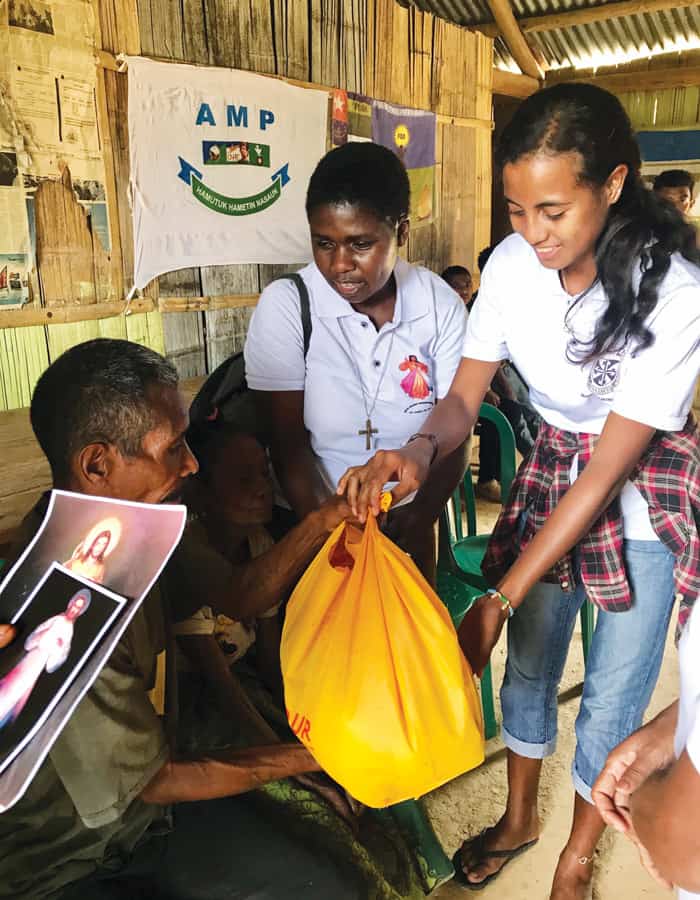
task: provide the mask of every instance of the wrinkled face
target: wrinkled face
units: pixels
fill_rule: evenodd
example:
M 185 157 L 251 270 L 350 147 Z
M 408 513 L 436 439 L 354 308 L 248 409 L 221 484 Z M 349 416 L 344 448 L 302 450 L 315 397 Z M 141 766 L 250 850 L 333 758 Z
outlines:
M 399 248 L 405 243 L 408 233 L 408 222 L 395 226 L 360 207 L 348 204 L 319 206 L 312 211 L 309 221 L 314 259 L 319 269 L 333 289 L 352 305 L 360 304 L 369 300 L 386 286 L 394 270 Z
M 450 286 L 461 298 L 466 305 L 471 299 L 473 291 L 472 288 L 472 280 L 470 276 L 466 274 L 458 274 L 450 277 L 447 281 Z
M 188 418 L 183 399 L 175 387 L 155 387 L 152 392 L 152 403 L 159 423 L 146 434 L 143 440 L 141 453 L 133 457 L 120 456 L 120 463 L 110 478 L 111 496 L 127 500 L 147 503 L 176 502 L 179 498 L 184 480 L 198 470 L 198 465 L 185 440 Z
M 244 526 L 265 524 L 271 520 L 273 508 L 273 488 L 266 453 L 257 440 L 250 435 L 236 435 L 229 438 L 219 451 L 211 469 L 208 487 L 210 498 L 217 506 L 217 513 L 231 523 Z
M 669 187 L 661 188 L 656 191 L 657 195 L 673 204 L 684 216 L 688 215 L 693 204 L 693 196 L 691 188 L 687 186 L 681 187 Z
M 503 171 L 504 192 L 513 229 L 524 237 L 536 252 L 541 264 L 547 268 L 566 271 L 591 262 L 594 258 L 595 244 L 605 225 L 610 205 L 618 199 L 624 180 L 624 174 L 618 188 L 617 184 L 599 188 L 580 181 L 581 161 L 577 152 L 553 155 L 537 154 L 523 157 L 514 163 L 505 164 Z

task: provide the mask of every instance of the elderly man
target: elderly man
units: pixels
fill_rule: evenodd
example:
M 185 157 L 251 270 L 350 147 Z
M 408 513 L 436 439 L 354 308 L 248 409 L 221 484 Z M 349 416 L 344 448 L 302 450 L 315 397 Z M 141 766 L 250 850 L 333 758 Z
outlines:
M 22 800 L 0 818 L 0 897 L 105 900 L 115 898 L 323 898 L 360 897 L 356 887 L 343 881 L 333 867 L 293 841 L 262 816 L 248 797 L 237 796 L 266 782 L 318 768 L 303 746 L 276 745 L 187 760 L 172 759 L 163 726 L 147 696 L 153 683 L 157 655 L 165 645 L 165 623 L 158 589 L 148 596 L 92 688 L 82 700 Z M 35 434 L 50 463 L 55 487 L 96 496 L 159 504 L 177 498 L 186 478 L 198 468 L 185 439 L 187 420 L 173 367 L 156 353 L 126 341 L 96 340 L 77 346 L 56 360 L 39 380 L 32 400 L 31 419 Z M 46 499 L 25 519 L 25 544 L 39 525 Z M 13 635 L 0 625 L 0 646 Z

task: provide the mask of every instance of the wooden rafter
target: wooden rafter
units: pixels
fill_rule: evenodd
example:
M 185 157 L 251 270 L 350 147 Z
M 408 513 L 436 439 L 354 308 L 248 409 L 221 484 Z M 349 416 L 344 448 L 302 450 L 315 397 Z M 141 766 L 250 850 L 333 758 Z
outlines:
M 528 44 L 516 20 L 509 0 L 487 0 L 499 30 L 513 57 L 523 73 L 533 78 L 540 79 L 544 77 L 544 73 Z
M 581 70 L 575 71 L 568 69 L 557 73 L 553 72 L 548 75 L 547 84 L 569 81 L 587 81 L 598 85 L 615 93 L 672 89 L 693 86 L 700 86 L 700 66 L 680 66 L 674 67 L 643 70 L 606 72 Z
M 521 99 L 524 99 L 537 91 L 540 86 L 538 80 L 527 75 L 517 74 L 502 70 L 503 69 L 493 68 L 493 93 Z
M 619 2 L 607 2 L 598 6 L 582 8 L 538 16 L 526 17 L 516 20 L 518 27 L 523 34 L 567 28 L 615 18 L 661 11 L 669 9 L 678 9 L 696 5 L 699 0 L 619 0 Z M 492 38 L 502 34 L 507 43 L 506 34 L 497 22 L 472 26 Z

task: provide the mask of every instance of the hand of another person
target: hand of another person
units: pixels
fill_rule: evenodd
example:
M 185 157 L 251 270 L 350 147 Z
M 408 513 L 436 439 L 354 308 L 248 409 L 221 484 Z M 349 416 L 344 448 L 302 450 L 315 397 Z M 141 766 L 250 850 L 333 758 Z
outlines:
M 15 630 L 12 626 L 7 624 L 2 624 L 4 625 L 0 625 L 0 648 L 7 646 L 13 639 L 15 635 Z
M 421 439 L 413 442 L 399 450 L 379 451 L 364 465 L 348 469 L 339 481 L 337 493 L 346 496 L 354 514 L 363 522 L 367 520 L 367 515 L 371 512 L 378 517 L 380 513 L 380 496 L 387 482 L 399 482 L 391 491 L 395 502 L 418 490 L 427 477 L 433 454 L 432 444 L 427 440 Z
M 488 389 L 484 397 L 484 402 L 488 404 L 496 407 L 500 407 L 500 399 L 498 395 L 492 389 Z
M 606 824 L 625 834 L 637 842 L 629 812 L 630 797 L 651 774 L 668 766 L 675 759 L 673 742 L 677 718 L 677 706 L 674 704 L 646 725 L 631 735 L 610 753 L 605 764 L 592 789 L 592 799 Z
M 362 524 L 355 517 L 352 509 L 344 497 L 334 496 L 325 501 L 319 508 L 319 512 L 324 530 L 330 533 L 342 522 L 347 521 L 353 524 L 358 525 Z
M 458 630 L 458 639 L 463 652 L 470 664 L 474 673 L 480 677 L 489 660 L 492 651 L 499 638 L 504 625 L 508 618 L 508 614 L 499 601 L 491 595 L 487 594 L 478 597 L 465 616 Z

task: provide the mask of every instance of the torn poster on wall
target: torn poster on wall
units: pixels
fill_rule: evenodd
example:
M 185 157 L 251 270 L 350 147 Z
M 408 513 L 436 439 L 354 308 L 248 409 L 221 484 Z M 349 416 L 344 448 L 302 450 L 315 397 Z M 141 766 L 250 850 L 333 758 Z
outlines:
M 311 258 L 304 203 L 309 177 L 326 148 L 328 93 L 298 88 L 281 81 L 243 71 L 157 62 L 128 56 L 129 90 L 129 132 L 134 232 L 134 282 L 141 289 L 157 275 L 180 268 L 218 264 L 301 262 Z
M 108 216 L 104 185 L 105 172 L 97 119 L 96 98 L 95 36 L 96 16 L 93 0 L 8 0 L 6 20 L 0 26 L 0 253 L 25 255 L 30 271 L 35 265 L 35 230 L 34 197 L 37 188 L 45 180 L 60 180 L 63 167 L 70 169 L 77 198 L 91 218 L 92 226 L 106 250 L 110 249 Z M 29 289 L 9 304 L 0 293 L 0 305 L 18 305 L 30 299 Z

